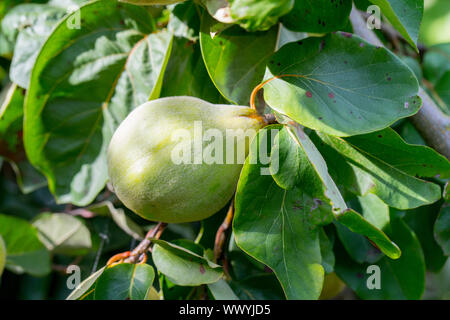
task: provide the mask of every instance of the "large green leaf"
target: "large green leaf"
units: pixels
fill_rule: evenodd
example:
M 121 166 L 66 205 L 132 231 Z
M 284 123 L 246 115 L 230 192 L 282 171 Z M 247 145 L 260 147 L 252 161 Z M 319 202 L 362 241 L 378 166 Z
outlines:
M 362 135 L 353 136 L 345 139 L 358 149 L 384 162 L 388 163 L 393 167 L 409 175 L 423 177 L 433 177 L 437 176 L 443 179 L 450 178 L 450 162 L 444 157 L 431 148 L 424 146 L 411 145 L 406 143 L 391 127 L 380 131 Z
M 95 300 L 124 300 L 128 298 L 132 300 L 145 300 L 150 290 L 151 290 L 155 275 L 154 269 L 149 264 L 137 264 L 121 263 L 108 268 L 102 273 L 98 279 L 95 287 L 94 296 Z
M 352 6 L 352 0 L 317 0 L 313 1 L 307 0 L 295 0 L 294 6 L 291 12 L 282 18 L 283 25 L 292 30 L 306 32 L 325 33 L 337 30 L 342 30 L 347 22 Z
M 62 8 L 53 6 L 46 4 L 24 4 L 14 8 L 5 18 L 2 24 L 2 28 L 7 28 L 6 32 L 14 37 L 17 32 L 17 37 L 15 41 L 14 53 L 11 65 L 10 74 L 11 80 L 24 88 L 28 88 L 32 69 L 36 59 L 43 44 L 57 23 L 67 12 Z
M 199 36 L 201 16 L 201 12 L 198 7 L 196 3 L 192 1 L 180 3 L 171 7 L 170 17 L 168 22 L 167 29 L 175 35 L 175 36 L 188 39 L 192 41 L 197 41 Z M 176 53 L 175 49 L 173 49 L 172 53 Z
M 28 273 L 34 276 L 42 276 L 48 274 L 50 271 L 50 257 L 49 252 L 46 248 L 40 241 L 38 237 L 38 232 L 35 227 L 34 227 L 25 220 L 7 215 L 0 214 L 0 234 L 5 241 L 7 254 L 6 263 L 6 268 L 17 273 Z
M 399 119 L 412 115 L 418 111 L 421 101 L 417 94 L 419 87 L 413 72 L 399 59 L 387 49 L 373 46 L 356 36 L 341 32 L 320 38 L 314 37 L 284 45 L 270 58 L 268 66 L 273 76 L 289 75 L 269 82 L 265 87 L 264 94 L 266 102 L 275 110 L 310 128 L 338 136 L 346 136 L 371 132 L 385 128 Z
M 320 139 L 316 143 L 327 160 L 328 165 L 332 168 L 332 174 L 339 184 L 349 189 L 353 192 L 360 195 L 364 195 L 368 193 L 373 193 L 390 206 L 401 209 L 409 209 L 435 202 L 440 198 L 440 189 L 438 185 L 411 176 L 395 167 L 388 162 L 386 157 L 380 159 L 360 149 L 346 140 L 328 135 L 319 133 Z M 411 162 L 416 161 L 423 161 L 420 159 L 410 159 Z M 414 166 L 409 167 L 416 169 L 420 166 Z M 396 158 L 394 153 L 390 158 Z
M 388 19 L 393 26 L 397 29 L 410 45 L 417 49 L 416 45 L 418 38 L 420 26 L 423 14 L 424 4 L 424 0 L 368 0 L 372 3 L 380 7 L 381 11 Z
M 368 267 L 373 264 L 358 264 L 348 257 L 342 248 L 338 248 L 335 252 L 337 255 L 337 260 L 335 269 L 338 276 L 346 282 L 346 284 L 352 288 L 360 298 L 367 299 L 420 299 L 424 291 L 425 279 L 425 264 L 423 254 L 420 243 L 412 230 L 398 217 L 391 217 L 391 230 L 389 234 L 392 239 L 398 244 L 403 253 L 399 259 L 395 260 L 391 260 L 386 257 L 375 263 L 380 269 L 380 273 L 381 289 L 369 289 L 367 285 L 367 281 L 371 273 L 368 273 Z
M 131 110 L 151 98 L 159 97 L 164 70 L 170 50 L 172 35 L 166 32 L 154 33 L 153 21 L 147 11 L 135 6 L 105 0 L 88 3 L 78 11 L 83 18 L 83 27 L 79 29 L 69 28 L 66 22 L 72 15 L 67 16 L 54 30 L 40 52 L 33 70 L 25 108 L 24 138 L 27 153 L 32 164 L 41 170 L 46 176 L 49 182 L 49 187 L 58 202 L 69 202 L 79 205 L 85 205 L 91 202 L 104 186 L 107 179 L 106 148 L 115 129 Z
M 240 24 L 240 26 L 251 32 L 254 31 L 267 30 L 278 22 L 278 18 L 288 13 L 293 8 L 294 0 L 228 0 L 230 5 L 230 13 L 233 20 Z
M 223 276 L 222 268 L 199 254 L 203 249 L 198 245 L 192 242 L 187 241 L 170 243 L 160 240 L 154 240 L 155 244 L 152 251 L 153 261 L 159 272 L 163 274 L 172 282 L 181 286 L 197 286 L 203 284 L 208 284 L 217 282 Z M 189 248 L 184 248 L 186 246 Z
M 338 221 L 346 226 L 352 231 L 370 238 L 382 251 L 390 257 L 396 259 L 400 254 L 398 248 L 383 232 L 366 220 L 360 215 L 354 211 L 348 208 L 339 190 L 328 172 L 327 164 L 314 144 L 299 126 L 294 126 L 294 131 L 290 128 L 285 129 L 290 135 L 283 134 L 282 130 L 278 136 L 278 142 L 280 146 L 280 153 L 281 172 L 285 171 L 287 176 L 289 174 L 297 178 L 297 188 L 304 193 L 313 197 L 314 207 L 318 209 L 314 215 L 309 214 L 310 218 L 318 224 L 327 224 L 327 218 L 332 212 Z M 291 154 L 301 154 L 294 159 L 290 163 L 283 160 L 286 153 Z M 297 146 L 297 150 L 292 149 L 293 144 L 284 142 L 288 139 L 292 139 Z M 274 156 L 272 153 L 271 169 L 274 163 Z M 277 180 L 277 174 L 273 177 Z M 283 148 L 290 148 L 283 151 Z M 324 204 L 329 203 L 328 207 Z M 301 161 L 301 165 L 297 164 Z
M 66 214 L 58 213 L 42 213 L 34 219 L 33 224 L 39 231 L 39 238 L 43 244 L 47 247 L 47 249 L 55 253 L 59 253 L 69 255 L 84 255 L 91 249 L 92 245 L 90 232 L 81 219 Z
M 282 285 L 288 299 L 317 299 L 320 294 L 324 277 L 324 270 L 321 264 L 321 257 L 318 228 L 311 221 L 310 216 L 320 205 L 300 189 L 285 190 L 279 187 L 271 176 L 261 174 L 262 164 L 258 158 L 258 151 L 262 148 L 270 152 L 271 142 L 270 133 L 275 134 L 268 127 L 259 132 L 257 136 L 253 141 L 250 153 L 243 167 L 236 194 L 236 211 L 233 223 L 233 229 L 237 245 L 251 256 L 269 266 L 275 273 Z
M 219 23 L 205 12 L 202 19 L 200 39 L 203 58 L 209 74 L 216 87 L 226 99 L 233 103 L 243 105 L 248 105 L 252 90 L 262 81 L 264 74 L 267 60 L 273 53 L 275 49 L 277 37 L 277 28 L 273 27 L 269 31 L 250 33 L 237 26 L 233 26 L 226 29 L 213 36 L 211 32 Z
M 212 82 L 205 67 L 202 57 L 199 43 L 191 43 L 188 39 L 175 37 L 173 44 L 173 49 L 167 67 L 164 78 L 161 94 L 162 97 L 175 96 L 190 96 L 197 97 L 212 103 L 224 103 L 225 99 L 221 95 Z

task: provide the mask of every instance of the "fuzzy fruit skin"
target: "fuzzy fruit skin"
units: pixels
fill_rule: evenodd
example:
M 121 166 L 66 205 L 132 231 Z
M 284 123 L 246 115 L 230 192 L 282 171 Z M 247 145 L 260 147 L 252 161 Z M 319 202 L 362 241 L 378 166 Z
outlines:
M 5 266 L 6 258 L 6 247 L 2 237 L 0 235 L 0 277 L 2 274 Z
M 254 129 L 255 133 L 264 125 L 264 120 L 248 107 L 225 105 L 214 105 L 200 99 L 191 97 L 168 97 L 148 102 L 140 106 L 130 113 L 113 135 L 108 151 L 108 159 L 109 175 L 116 194 L 127 207 L 145 219 L 170 223 L 180 223 L 202 220 L 219 211 L 230 199 L 234 193 L 243 163 L 233 164 L 193 164 L 175 164 L 172 159 L 172 153 L 175 146 L 182 140 L 174 139 L 173 133 L 180 129 L 186 129 L 190 134 L 191 140 L 183 140 L 183 145 L 193 146 L 194 122 L 201 121 L 204 133 L 211 128 L 218 129 L 223 135 L 224 147 L 226 143 L 225 134 L 226 129 Z M 203 142 L 203 154 L 209 142 Z M 194 147 L 192 147 L 192 159 L 194 159 Z M 244 140 L 245 136 L 240 135 L 238 139 Z

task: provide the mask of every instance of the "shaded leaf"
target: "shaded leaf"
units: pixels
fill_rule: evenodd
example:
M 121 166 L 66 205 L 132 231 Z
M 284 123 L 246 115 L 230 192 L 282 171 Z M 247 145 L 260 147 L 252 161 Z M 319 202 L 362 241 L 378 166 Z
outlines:
M 439 243 L 443 250 L 445 255 L 450 256 L 450 206 L 447 202 L 447 204 L 443 206 L 435 223 L 434 230 L 435 239 Z
M 205 12 L 202 19 L 200 39 L 202 53 L 205 64 L 209 74 L 216 87 L 226 99 L 235 104 L 244 105 L 248 105 L 252 90 L 262 81 L 264 75 L 266 63 L 268 59 L 275 49 L 277 37 L 277 27 L 263 32 L 249 33 L 237 26 L 230 27 L 212 37 L 211 31 L 218 22 L 217 22 Z
M 81 219 L 62 213 L 42 213 L 34 219 L 33 224 L 39 231 L 39 238 L 49 251 L 69 255 L 82 255 L 87 253 L 91 249 L 92 245 L 90 232 Z
M 208 284 L 208 287 L 213 296 L 214 296 L 215 300 L 239 300 L 239 299 L 224 279 L 221 279 L 214 283 Z
M 164 78 L 161 94 L 162 97 L 177 96 L 190 96 L 199 98 L 215 104 L 222 104 L 226 101 L 221 95 L 214 85 L 210 78 L 203 61 L 199 43 L 192 43 L 187 39 L 175 37 L 173 43 L 173 49 L 167 67 Z
M 372 3 L 379 6 L 383 15 L 385 15 L 389 21 L 400 33 L 412 47 L 418 50 L 416 45 L 418 38 L 420 26 L 423 14 L 424 4 L 424 0 L 368 0 Z
M 4 140 L 0 144 L 6 143 L 5 148 L 12 152 L 16 152 L 19 142 L 19 133 L 22 129 L 23 113 L 23 108 L 25 95 L 25 91 L 16 84 L 11 83 L 2 90 L 1 97 L 5 97 L 0 101 L 1 105 L 0 110 L 0 140 Z
M 243 280 L 236 281 L 232 281 L 230 285 L 238 297 L 243 300 L 285 300 L 285 295 L 281 286 L 279 282 L 276 277 L 272 274 L 264 274 L 260 275 L 249 277 Z
M 121 263 L 105 269 L 98 279 L 95 287 L 94 296 L 94 300 L 124 300 L 128 298 L 132 300 L 143 300 L 148 296 L 148 292 L 152 289 L 152 285 L 155 275 L 153 268 L 147 264 L 137 264 Z
M 5 242 L 7 251 L 6 268 L 16 273 L 23 273 L 25 272 L 34 276 L 42 276 L 48 274 L 50 271 L 50 256 L 48 251 L 45 246 L 41 243 L 38 237 L 38 232 L 35 227 L 30 224 L 25 220 L 18 218 L 1 214 L 0 215 L 0 234 L 3 238 Z
M 320 33 L 325 33 L 337 30 L 342 30 L 346 24 L 352 7 L 352 0 L 321 0 L 311 1 L 295 0 L 294 6 L 291 12 L 284 16 L 281 20 L 285 26 L 289 29 L 296 31 Z
M 173 244 L 160 240 L 153 240 L 155 243 L 152 252 L 153 261 L 159 272 L 163 274 L 172 282 L 181 286 L 197 286 L 203 284 L 213 283 L 219 280 L 223 274 L 220 266 L 216 265 L 205 258 L 190 250 L 185 248 L 187 239 L 185 243 L 177 243 Z M 190 247 L 197 247 L 196 250 L 200 249 L 197 245 L 190 241 Z
M 374 273 L 367 268 L 373 264 L 358 264 L 348 257 L 342 248 L 336 249 L 336 265 L 335 269 L 337 274 L 347 285 L 353 289 L 360 298 L 365 299 L 420 299 L 424 291 L 425 279 L 425 265 L 422 251 L 418 240 L 413 231 L 400 219 L 391 217 L 391 224 L 392 230 L 389 234 L 392 239 L 398 244 L 403 253 L 399 259 L 395 260 L 391 260 L 386 257 L 375 263 L 380 269 L 380 274 L 381 288 L 370 290 L 366 284 L 373 282 L 369 277 Z
M 116 224 L 126 233 L 135 239 L 140 240 L 144 239 L 144 232 L 143 228 L 136 223 L 130 218 L 126 214 L 124 210 L 120 208 L 115 208 L 113 204 L 109 201 L 105 201 L 100 203 L 97 203 L 86 208 L 88 210 L 95 213 L 102 215 L 110 215 Z

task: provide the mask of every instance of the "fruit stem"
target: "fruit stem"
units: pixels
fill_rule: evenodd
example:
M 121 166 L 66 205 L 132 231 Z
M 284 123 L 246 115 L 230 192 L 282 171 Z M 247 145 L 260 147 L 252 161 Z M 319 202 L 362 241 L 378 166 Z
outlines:
M 264 81 L 254 88 L 251 94 L 250 99 L 250 106 L 253 110 L 257 111 L 255 102 L 257 93 L 268 83 L 276 79 L 279 79 L 285 77 L 291 77 L 304 78 L 306 77 L 302 75 L 290 74 L 284 74 L 276 76 L 275 76 Z

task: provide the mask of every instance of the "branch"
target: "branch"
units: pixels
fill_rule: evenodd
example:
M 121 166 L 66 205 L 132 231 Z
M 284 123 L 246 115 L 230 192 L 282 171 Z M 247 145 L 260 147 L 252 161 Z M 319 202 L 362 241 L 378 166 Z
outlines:
M 227 215 L 225 219 L 219 228 L 216 234 L 214 250 L 214 255 L 216 263 L 220 258 L 222 254 L 223 250 L 223 246 L 225 242 L 226 238 L 225 232 L 228 230 L 232 222 L 234 215 L 234 199 L 233 199 L 230 205 Z
M 450 159 L 450 117 L 444 114 L 424 90 L 420 87 L 418 95 L 422 98 L 423 104 L 418 113 L 410 118 L 413 124 L 428 144 L 440 153 Z M 354 6 L 350 15 L 350 19 L 355 33 L 365 39 L 369 42 L 377 46 L 383 46 L 383 44 L 371 29 L 367 28 L 366 22 L 357 9 Z
M 147 233 L 145 237 L 133 251 L 128 251 L 121 253 L 115 255 L 108 260 L 107 264 L 108 266 L 113 264 L 122 262 L 129 263 L 145 263 L 147 259 L 147 251 L 149 251 L 153 239 L 159 239 L 168 224 L 160 222 Z

